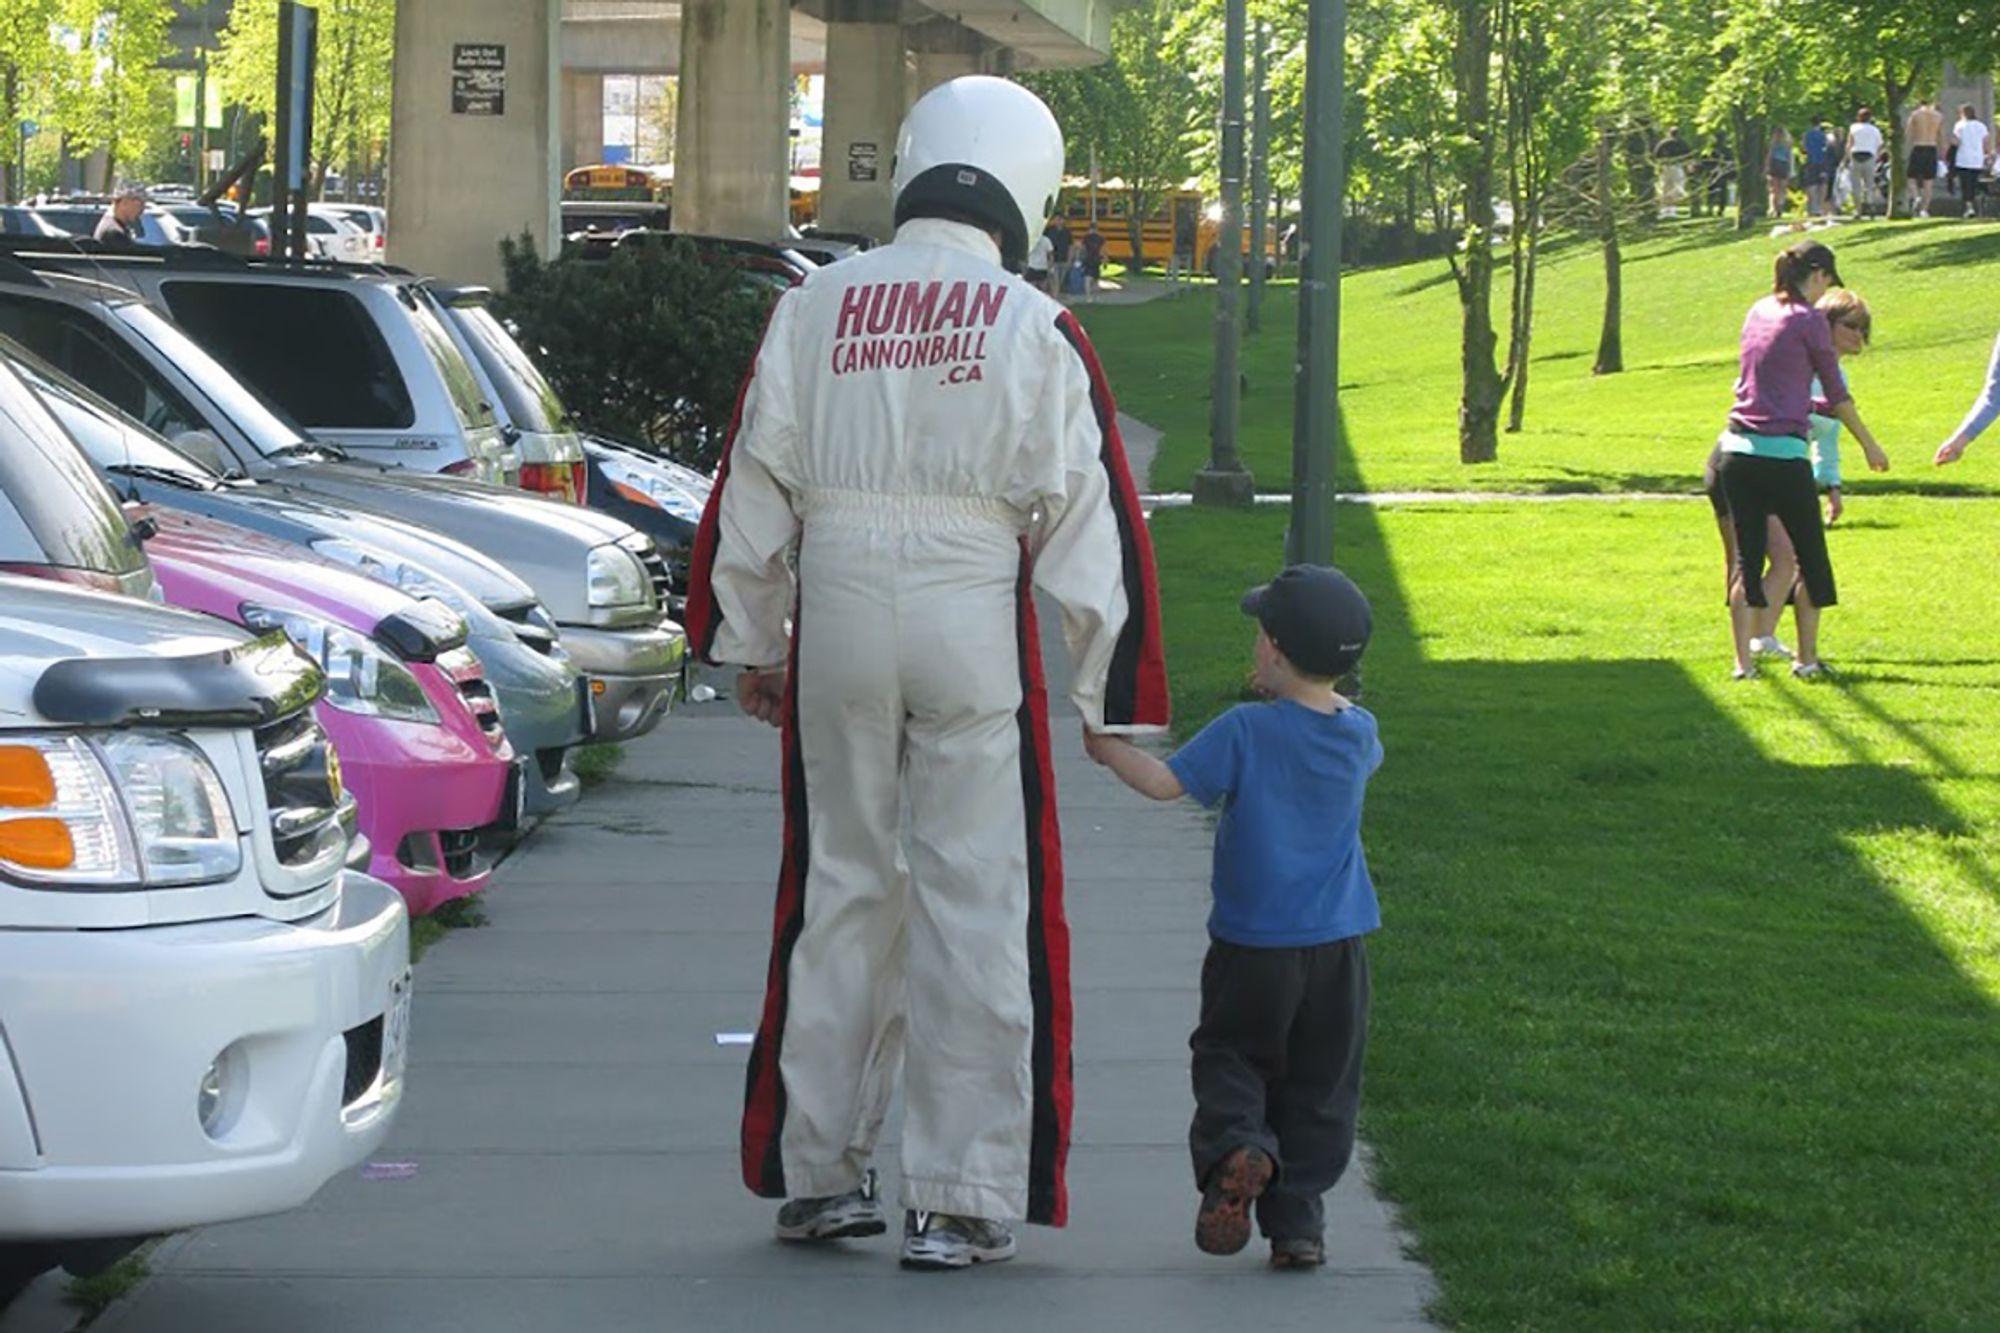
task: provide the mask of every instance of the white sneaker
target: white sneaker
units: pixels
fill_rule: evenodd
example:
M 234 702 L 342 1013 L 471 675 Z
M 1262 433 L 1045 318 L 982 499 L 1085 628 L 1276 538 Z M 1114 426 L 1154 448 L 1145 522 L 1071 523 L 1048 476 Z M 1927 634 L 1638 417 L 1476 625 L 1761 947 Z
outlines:
M 1774 657 L 1792 661 L 1795 655 L 1792 650 L 1774 635 L 1754 638 L 1749 645 L 1753 655 Z
M 1010 1228 L 998 1221 L 908 1210 L 900 1264 L 906 1268 L 928 1270 L 950 1270 L 1011 1259 L 1016 1255 L 1016 1241 Z
M 811 1242 L 882 1235 L 887 1229 L 886 1218 L 877 1195 L 877 1173 L 870 1168 L 857 1189 L 841 1195 L 789 1200 L 780 1208 L 775 1233 L 780 1240 L 794 1242 Z

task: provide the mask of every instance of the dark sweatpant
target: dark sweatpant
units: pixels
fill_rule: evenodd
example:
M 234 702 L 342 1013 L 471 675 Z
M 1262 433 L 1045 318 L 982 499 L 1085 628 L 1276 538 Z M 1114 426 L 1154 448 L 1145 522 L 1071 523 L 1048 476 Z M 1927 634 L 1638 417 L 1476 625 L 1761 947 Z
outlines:
M 1263 1234 L 1271 1239 L 1320 1238 L 1324 1228 L 1323 1196 L 1342 1176 L 1353 1152 L 1369 1003 L 1369 970 L 1361 937 L 1305 948 L 1250 948 L 1213 940 L 1202 969 L 1202 1005 L 1199 1025 L 1191 1038 L 1193 1087 L 1197 1107 L 1189 1137 L 1198 1189 L 1221 1158 L 1240 1146 L 1256 1146 L 1271 1155 L 1279 1174 L 1258 1202 L 1258 1221 Z

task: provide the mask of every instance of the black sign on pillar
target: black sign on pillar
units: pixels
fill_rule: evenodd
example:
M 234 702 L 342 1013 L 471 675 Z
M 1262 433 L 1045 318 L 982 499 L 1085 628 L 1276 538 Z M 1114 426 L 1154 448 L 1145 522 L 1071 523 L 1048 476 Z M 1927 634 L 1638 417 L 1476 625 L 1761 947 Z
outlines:
M 317 41 L 317 10 L 292 0 L 280 0 L 279 7 L 272 226 L 274 255 L 296 260 L 306 257 L 307 188 L 310 171 Z
M 485 43 L 460 43 L 453 46 L 452 69 L 452 114 L 497 116 L 505 114 L 506 50 L 505 44 Z

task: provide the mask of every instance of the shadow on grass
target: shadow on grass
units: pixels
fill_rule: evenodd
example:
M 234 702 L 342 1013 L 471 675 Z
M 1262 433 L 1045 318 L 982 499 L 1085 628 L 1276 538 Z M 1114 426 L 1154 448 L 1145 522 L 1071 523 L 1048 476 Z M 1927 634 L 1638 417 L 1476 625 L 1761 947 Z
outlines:
M 1343 507 L 1336 517 L 1336 558 L 1370 594 L 1377 618 L 1365 702 L 1380 718 L 1388 758 L 1369 795 L 1368 846 L 1387 926 L 1372 946 L 1377 986 L 1364 1117 L 1385 1187 L 1441 1279 L 1446 1322 L 1488 1328 L 1941 1330 L 1973 1327 L 2000 1302 L 1989 1242 L 2000 1217 L 1990 1185 L 2000 1134 L 1990 1103 L 2000 1055 L 1994 1007 L 1916 918 L 1859 845 L 1883 837 L 1995 890 L 1965 823 L 1917 772 L 1885 761 L 1838 721 L 1827 694 L 1783 680 L 1761 682 L 1833 739 L 1843 762 L 1804 765 L 1765 752 L 1672 661 L 1430 659 L 1373 511 Z M 1177 701 L 1186 730 L 1231 700 L 1249 650 L 1235 598 L 1279 563 L 1284 513 L 1181 514 L 1158 519 Z M 1847 695 L 1949 775 L 1967 771 L 1948 750 L 1875 705 L 1863 684 Z

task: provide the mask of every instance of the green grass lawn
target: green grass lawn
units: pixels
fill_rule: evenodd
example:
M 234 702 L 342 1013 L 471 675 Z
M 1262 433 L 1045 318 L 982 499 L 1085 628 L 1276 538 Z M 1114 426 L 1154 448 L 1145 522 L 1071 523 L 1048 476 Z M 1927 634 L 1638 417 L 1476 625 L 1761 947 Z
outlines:
M 1625 271 L 1625 374 L 1593 378 L 1604 274 L 1596 247 L 1573 242 L 1552 249 L 1542 265 L 1526 430 L 1501 437 L 1499 463 L 1466 468 L 1457 461 L 1459 310 L 1443 261 L 1352 274 L 1343 282 L 1342 408 L 1373 488 L 1380 490 L 1579 490 L 1690 489 L 1729 409 L 1742 314 L 1770 285 L 1772 256 L 1787 242 L 1696 222 L 1630 246 Z M 2000 490 L 2000 443 L 1989 440 L 1948 472 L 1928 461 L 1977 391 L 2000 320 L 1987 274 L 2000 254 L 2000 226 L 1938 221 L 1847 226 L 1822 234 L 1838 252 L 1842 274 L 1875 308 L 1875 347 L 1849 365 L 1857 401 L 1896 465 L 1889 477 L 1860 487 Z M 1151 482 L 1160 490 L 1183 490 L 1206 460 L 1213 315 L 1211 291 L 1184 299 L 1133 307 L 1078 307 L 1101 350 L 1120 406 L 1167 433 Z M 1292 287 L 1272 289 L 1263 333 L 1245 343 L 1242 451 L 1261 489 L 1288 491 L 1296 308 Z M 1495 284 L 1496 319 L 1504 339 L 1508 280 L 1502 272 Z M 1337 479 L 1344 490 L 1360 485 L 1353 458 L 1340 458 Z
M 1844 603 L 1827 614 L 1827 657 L 1845 670 L 1840 686 L 1730 682 L 1717 534 L 1701 502 L 1431 504 L 1338 510 L 1337 557 L 1374 597 L 1378 633 L 1365 665 L 1365 701 L 1379 716 L 1388 758 L 1369 795 L 1367 846 L 1384 906 L 1364 1120 L 1382 1178 L 1443 1284 L 1441 1315 L 1456 1327 L 1497 1330 L 1989 1330 L 2000 1326 L 2000 1013 L 2000 786 L 2000 665 L 1988 586 L 1960 574 L 1955 551 L 1991 551 L 2000 540 L 2000 501 L 1883 497 L 1859 501 L 1832 540 Z M 1252 634 L 1236 599 L 1279 563 L 1285 512 L 1170 511 L 1155 517 L 1178 719 L 1184 732 L 1240 696 Z

